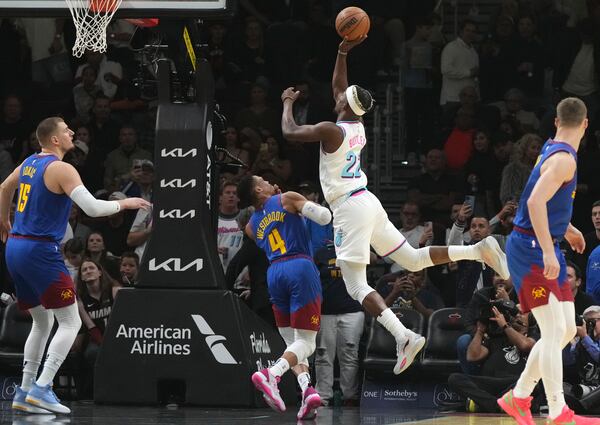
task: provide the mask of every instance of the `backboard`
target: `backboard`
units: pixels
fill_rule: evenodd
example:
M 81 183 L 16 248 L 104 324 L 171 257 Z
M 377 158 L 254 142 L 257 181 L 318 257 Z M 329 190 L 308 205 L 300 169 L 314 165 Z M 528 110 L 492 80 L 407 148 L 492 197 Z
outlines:
M 124 0 L 116 15 L 123 18 L 164 17 L 192 18 L 201 17 L 226 17 L 232 13 L 234 0 Z M 64 0 L 0 0 L 0 16 L 25 17 L 69 17 L 69 10 Z

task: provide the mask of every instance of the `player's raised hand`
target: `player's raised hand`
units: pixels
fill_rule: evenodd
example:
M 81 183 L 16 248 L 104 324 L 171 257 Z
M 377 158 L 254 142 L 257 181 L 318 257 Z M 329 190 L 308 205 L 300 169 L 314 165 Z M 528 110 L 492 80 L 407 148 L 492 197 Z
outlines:
M 122 209 L 131 209 L 133 210 L 138 209 L 149 210 L 151 206 L 151 203 L 142 198 L 137 198 L 133 197 L 118 201 L 120 204 Z
M 283 101 L 284 103 L 286 99 L 289 99 L 293 101 L 291 102 L 295 102 L 301 93 L 299 91 L 295 91 L 293 87 L 287 87 L 283 92 L 281 96 L 282 103 Z
M 7 240 L 11 230 L 11 224 L 9 219 L 4 220 L 0 221 L 0 238 L 4 244 Z
M 577 229 L 573 226 L 569 226 L 565 234 L 565 238 L 569 244 L 572 250 L 580 254 L 583 254 L 586 244 L 583 234 Z
M 549 280 L 557 279 L 560 271 L 560 266 L 556 255 L 554 251 L 552 251 L 547 253 L 543 253 L 544 273 L 544 277 Z
M 338 50 L 343 53 L 346 53 L 354 47 L 359 44 L 363 42 L 367 37 L 367 35 L 365 34 L 356 39 L 351 41 L 346 38 L 348 37 L 345 37 L 339 45 L 339 49 Z

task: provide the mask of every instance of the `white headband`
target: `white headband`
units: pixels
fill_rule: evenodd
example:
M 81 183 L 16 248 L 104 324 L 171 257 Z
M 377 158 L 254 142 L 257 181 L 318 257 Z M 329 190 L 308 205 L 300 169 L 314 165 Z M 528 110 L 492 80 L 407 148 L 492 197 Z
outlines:
M 355 85 L 352 85 L 347 88 L 345 92 L 349 106 L 356 115 L 361 116 L 365 114 L 366 112 L 363 107 L 358 97 L 357 89 Z

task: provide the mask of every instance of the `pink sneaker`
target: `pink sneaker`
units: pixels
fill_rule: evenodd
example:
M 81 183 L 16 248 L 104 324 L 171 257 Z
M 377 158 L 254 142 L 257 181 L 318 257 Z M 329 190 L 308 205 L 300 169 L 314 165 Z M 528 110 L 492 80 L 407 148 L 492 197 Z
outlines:
M 530 409 L 532 397 L 522 398 L 516 398 L 513 394 L 513 390 L 511 390 L 497 400 L 497 402 L 504 412 L 513 417 L 518 425 L 536 425 L 532 417 Z
M 598 418 L 586 417 L 575 415 L 573 411 L 565 404 L 561 413 L 558 417 L 553 420 L 551 419 L 547 419 L 546 424 L 549 425 L 600 425 L 600 419 Z
M 320 396 L 313 387 L 309 387 L 303 392 L 302 402 L 301 406 L 297 415 L 297 420 L 307 420 L 314 419 L 317 414 L 317 408 L 321 406 L 321 398 Z
M 266 403 L 274 410 L 278 412 L 284 412 L 286 408 L 285 404 L 281 397 L 277 386 L 279 379 L 271 375 L 268 369 L 265 368 L 253 374 L 251 379 L 256 389 L 263 393 L 263 397 Z

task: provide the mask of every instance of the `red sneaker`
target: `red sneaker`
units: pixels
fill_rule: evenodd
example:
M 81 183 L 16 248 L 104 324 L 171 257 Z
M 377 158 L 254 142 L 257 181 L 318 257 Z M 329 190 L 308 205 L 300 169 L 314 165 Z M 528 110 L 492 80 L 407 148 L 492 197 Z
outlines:
M 557 418 L 553 419 L 547 419 L 546 424 L 549 425 L 600 425 L 600 419 L 598 418 L 586 417 L 575 415 L 573 411 L 565 404 L 561 413 Z
M 536 425 L 532 417 L 530 409 L 532 397 L 522 398 L 516 398 L 513 394 L 513 390 L 511 390 L 496 401 L 504 412 L 513 417 L 518 425 Z

